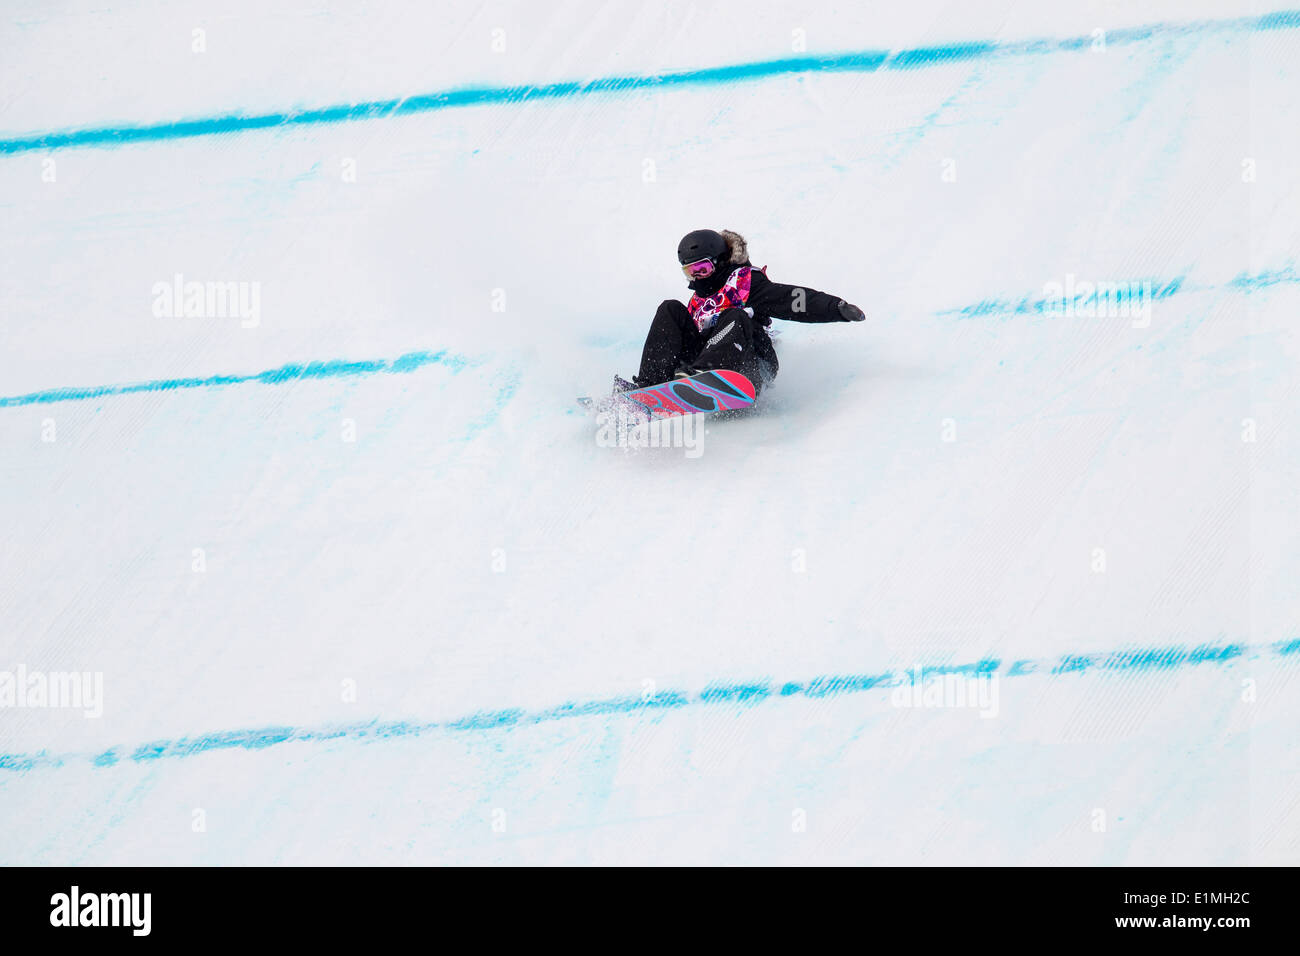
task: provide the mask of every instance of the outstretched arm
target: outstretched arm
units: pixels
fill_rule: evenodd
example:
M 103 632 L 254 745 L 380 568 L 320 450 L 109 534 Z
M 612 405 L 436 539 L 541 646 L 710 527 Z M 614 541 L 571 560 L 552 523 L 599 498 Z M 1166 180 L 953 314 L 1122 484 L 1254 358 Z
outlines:
M 807 287 L 781 284 L 770 281 L 761 271 L 754 269 L 751 273 L 751 287 L 748 303 L 759 317 L 815 323 L 864 320 L 865 316 L 861 310 L 839 298 Z

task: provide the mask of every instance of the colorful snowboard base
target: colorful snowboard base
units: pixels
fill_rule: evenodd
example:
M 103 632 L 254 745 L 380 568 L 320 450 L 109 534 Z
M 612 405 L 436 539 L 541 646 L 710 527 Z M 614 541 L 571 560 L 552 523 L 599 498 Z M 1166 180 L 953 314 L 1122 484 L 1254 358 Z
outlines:
M 756 396 L 755 388 L 748 378 L 737 372 L 726 370 L 702 372 L 690 377 L 677 379 L 654 386 L 617 393 L 611 401 L 630 409 L 643 409 L 652 418 L 664 418 L 673 416 L 722 411 L 734 411 L 752 406 Z M 596 403 L 589 399 L 578 399 L 585 407 L 596 407 Z

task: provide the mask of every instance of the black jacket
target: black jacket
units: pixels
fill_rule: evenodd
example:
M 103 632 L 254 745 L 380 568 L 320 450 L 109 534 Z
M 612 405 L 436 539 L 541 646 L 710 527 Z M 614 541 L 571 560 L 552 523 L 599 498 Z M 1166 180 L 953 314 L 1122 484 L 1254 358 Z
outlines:
M 716 293 L 736 269 L 745 266 L 750 267 L 750 290 L 746 305 L 753 313 L 754 319 L 749 328 L 756 354 L 767 366 L 768 378 L 774 377 L 779 367 L 779 360 L 767 329 L 775 319 L 815 323 L 847 321 L 838 309 L 840 298 L 811 288 L 771 282 L 766 274 L 746 261 L 729 263 L 729 268 L 718 270 L 711 276 L 688 284 L 693 291 L 704 298 Z
M 718 270 L 711 276 L 688 284 L 692 291 L 703 297 L 715 294 L 735 270 L 744 266 L 750 267 L 750 291 L 747 304 L 753 311 L 756 319 L 764 326 L 770 326 L 772 319 L 817 323 L 846 321 L 838 308 L 839 298 L 805 286 L 796 286 L 772 282 L 763 272 L 746 262 L 730 263 L 727 268 Z
M 814 323 L 846 321 L 837 306 L 841 300 L 837 297 L 805 286 L 789 285 L 773 282 L 759 269 L 751 269 L 751 286 L 747 305 L 754 310 L 755 317 L 762 320 L 764 325 L 769 325 L 772 319 Z

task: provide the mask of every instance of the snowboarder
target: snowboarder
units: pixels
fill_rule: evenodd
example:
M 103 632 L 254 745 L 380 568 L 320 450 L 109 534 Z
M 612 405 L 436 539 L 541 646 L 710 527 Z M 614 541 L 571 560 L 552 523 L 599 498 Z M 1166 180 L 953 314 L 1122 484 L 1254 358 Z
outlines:
M 744 238 L 736 232 L 703 229 L 688 233 L 678 245 L 678 259 L 693 294 L 688 304 L 668 299 L 660 304 L 647 334 L 639 370 L 630 387 L 645 387 L 708 370 L 726 369 L 744 374 L 758 389 L 777 375 L 778 361 L 768 329 L 773 318 L 804 322 L 862 321 L 866 318 L 861 309 L 835 296 L 805 287 L 770 282 L 765 270 L 752 267 Z

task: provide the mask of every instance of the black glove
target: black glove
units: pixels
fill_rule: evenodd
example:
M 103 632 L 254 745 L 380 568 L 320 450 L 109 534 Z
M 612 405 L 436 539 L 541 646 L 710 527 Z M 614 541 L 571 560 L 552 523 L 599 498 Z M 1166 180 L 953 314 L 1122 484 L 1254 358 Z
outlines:
M 838 310 L 844 321 L 858 322 L 866 319 L 865 313 L 859 308 L 841 299 L 838 303 Z

